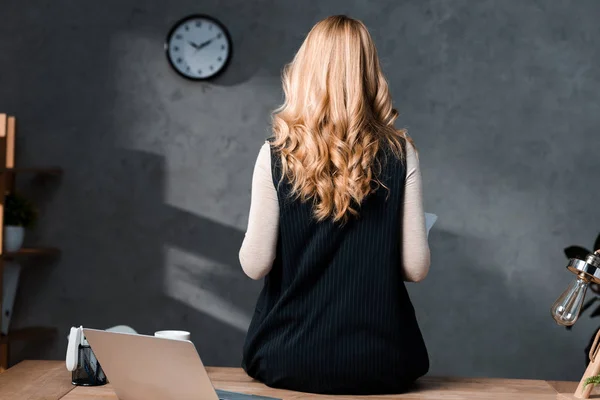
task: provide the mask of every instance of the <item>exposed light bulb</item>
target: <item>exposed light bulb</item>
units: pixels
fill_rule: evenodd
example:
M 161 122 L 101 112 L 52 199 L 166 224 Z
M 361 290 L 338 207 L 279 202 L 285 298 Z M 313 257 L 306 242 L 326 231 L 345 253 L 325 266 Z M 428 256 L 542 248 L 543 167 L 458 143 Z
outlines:
M 574 324 L 578 318 L 585 296 L 589 284 L 589 280 L 583 279 L 579 275 L 556 300 L 551 309 L 552 316 L 559 325 L 570 326 Z

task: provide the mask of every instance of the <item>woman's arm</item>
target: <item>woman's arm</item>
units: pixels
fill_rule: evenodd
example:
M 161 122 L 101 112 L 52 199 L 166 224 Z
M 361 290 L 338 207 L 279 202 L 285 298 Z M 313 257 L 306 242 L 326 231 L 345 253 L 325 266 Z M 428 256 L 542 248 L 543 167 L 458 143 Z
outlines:
M 239 259 L 244 272 L 251 278 L 256 280 L 264 277 L 270 270 L 276 254 L 277 239 L 279 226 L 279 207 L 276 190 L 272 179 L 270 145 L 267 141 L 261 148 L 257 158 L 252 179 L 251 202 L 247 231 L 239 253 Z
M 406 175 L 402 225 L 402 267 L 405 281 L 418 282 L 424 279 L 428 274 L 430 263 L 430 252 L 428 244 L 422 196 L 422 183 L 418 156 L 413 146 L 409 143 L 406 144 Z

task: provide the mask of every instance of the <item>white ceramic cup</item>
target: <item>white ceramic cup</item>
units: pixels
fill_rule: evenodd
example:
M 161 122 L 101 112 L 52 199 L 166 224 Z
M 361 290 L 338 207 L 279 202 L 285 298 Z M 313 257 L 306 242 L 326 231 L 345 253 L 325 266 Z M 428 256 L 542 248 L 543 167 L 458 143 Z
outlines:
M 164 338 L 175 340 L 178 340 L 189 341 L 191 336 L 190 332 L 178 330 L 164 330 L 162 331 L 158 331 L 154 333 L 154 336 Z

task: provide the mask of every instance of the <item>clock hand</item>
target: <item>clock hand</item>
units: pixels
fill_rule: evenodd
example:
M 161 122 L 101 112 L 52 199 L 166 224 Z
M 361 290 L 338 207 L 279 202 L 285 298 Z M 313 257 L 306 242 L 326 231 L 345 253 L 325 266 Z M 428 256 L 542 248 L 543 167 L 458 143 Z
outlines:
M 200 46 L 194 43 L 195 42 L 188 41 L 189 44 L 197 50 L 199 50 L 200 47 L 198 47 Z
M 199 50 L 209 45 L 212 41 L 216 39 L 218 37 L 214 37 L 214 38 L 208 40 L 202 43 L 196 47 L 196 50 Z

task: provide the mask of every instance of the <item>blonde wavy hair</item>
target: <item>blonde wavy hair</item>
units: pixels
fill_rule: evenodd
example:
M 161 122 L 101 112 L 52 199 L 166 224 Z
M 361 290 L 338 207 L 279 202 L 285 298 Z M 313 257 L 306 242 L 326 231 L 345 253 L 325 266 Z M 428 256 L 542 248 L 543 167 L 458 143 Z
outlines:
M 317 23 L 311 30 L 291 63 L 285 67 L 282 78 L 285 97 L 284 104 L 273 113 L 273 147 L 280 157 L 282 172 L 291 185 L 292 195 L 304 201 L 312 200 L 314 215 L 319 222 L 328 219 L 345 222 L 351 214 L 356 216 L 363 200 L 379 186 L 383 186 L 377 176 L 380 169 L 376 156 L 383 146 L 389 147 L 397 158 L 404 159 L 403 141 L 409 140 L 405 130 L 396 130 L 393 124 L 399 114 L 393 108 L 387 82 L 381 71 L 375 45 L 365 25 L 360 21 L 344 16 L 331 16 Z

